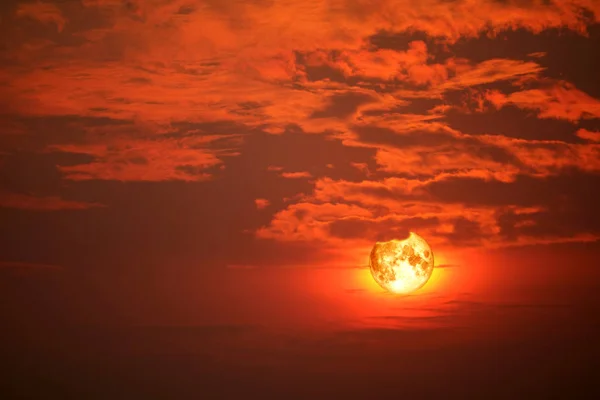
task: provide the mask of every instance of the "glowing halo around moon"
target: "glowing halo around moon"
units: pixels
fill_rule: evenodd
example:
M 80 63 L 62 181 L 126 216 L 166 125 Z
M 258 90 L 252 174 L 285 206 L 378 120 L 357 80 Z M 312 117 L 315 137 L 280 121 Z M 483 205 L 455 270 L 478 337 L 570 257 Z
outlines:
M 371 273 L 375 281 L 383 288 L 393 293 L 406 294 L 413 292 L 425 285 L 431 276 L 434 266 L 433 253 L 428 243 L 420 236 L 411 231 L 409 235 L 405 240 L 393 240 L 385 242 L 376 242 L 370 254 L 369 264 Z

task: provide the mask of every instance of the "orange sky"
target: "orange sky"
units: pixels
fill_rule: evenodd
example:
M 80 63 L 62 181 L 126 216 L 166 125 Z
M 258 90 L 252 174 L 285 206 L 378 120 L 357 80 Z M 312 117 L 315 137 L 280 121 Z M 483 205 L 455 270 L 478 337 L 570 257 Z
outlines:
M 342 381 L 385 356 L 382 349 L 403 353 L 408 347 L 402 335 L 424 334 L 414 347 L 426 352 L 444 347 L 439 370 L 453 369 L 456 348 L 468 356 L 462 368 L 471 372 L 481 346 L 508 346 L 517 361 L 519 344 L 532 349 L 542 332 L 555 332 L 556 342 L 580 341 L 581 349 L 558 344 L 561 355 L 535 378 L 541 381 L 567 373 L 557 365 L 577 364 L 586 340 L 600 331 L 592 315 L 599 309 L 600 179 L 600 2 L 595 0 L 419 0 L 255 0 L 5 0 L 0 7 L 0 257 L 0 316 L 13 328 L 3 340 L 23 369 L 15 369 L 13 390 L 30 379 L 21 363 L 26 354 L 44 353 L 47 364 L 59 359 L 65 371 L 77 371 L 79 364 L 55 349 L 66 347 L 90 361 L 88 373 L 117 370 L 87 351 L 82 338 L 116 337 L 99 345 L 108 354 L 152 354 L 157 346 L 189 354 L 213 354 L 219 367 L 244 377 L 246 362 L 268 368 L 283 362 L 286 379 L 307 367 L 338 370 Z M 376 285 L 365 266 L 374 241 L 406 237 L 413 230 L 431 243 L 437 267 L 430 282 L 416 294 L 403 297 L 389 295 Z M 196 327 L 195 334 L 135 331 L 139 327 Z M 519 381 L 502 392 L 508 397 L 524 387 L 534 393 L 536 385 Z M 347 362 L 338 357 L 348 346 L 364 358 Z M 135 386 L 116 380 L 111 386 L 135 396 Z M 163 375 L 162 360 L 143 372 Z M 542 356 L 532 350 L 522 368 Z M 103 334 L 78 331 L 82 327 L 97 326 Z M 557 346 L 548 336 L 538 347 Z M 311 357 L 335 360 L 317 366 Z M 82 383 L 75 392 L 82 396 L 90 388 Z M 63 395 L 75 387 L 65 379 Z M 226 327 L 240 327 L 244 333 L 232 333 Z M 45 340 L 35 332 L 50 331 Z M 309 375 L 316 388 L 320 378 Z

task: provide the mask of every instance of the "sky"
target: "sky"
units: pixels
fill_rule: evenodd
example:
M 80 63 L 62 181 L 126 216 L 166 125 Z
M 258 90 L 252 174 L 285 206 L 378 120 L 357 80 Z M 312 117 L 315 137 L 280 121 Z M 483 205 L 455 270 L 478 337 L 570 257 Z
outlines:
M 600 2 L 596 0 L 61 0 L 38 1 L 4 0 L 0 5 L 0 312 L 3 325 L 0 341 L 0 394 L 5 398 L 232 398 L 250 394 L 267 398 L 368 398 L 375 394 L 402 394 L 410 398 L 552 398 L 600 390 L 592 382 L 600 353 L 600 210 Z M 412 231 L 425 238 L 433 250 L 436 266 L 429 282 L 412 295 L 390 295 L 373 281 L 368 268 L 368 255 L 375 242 L 404 238 Z

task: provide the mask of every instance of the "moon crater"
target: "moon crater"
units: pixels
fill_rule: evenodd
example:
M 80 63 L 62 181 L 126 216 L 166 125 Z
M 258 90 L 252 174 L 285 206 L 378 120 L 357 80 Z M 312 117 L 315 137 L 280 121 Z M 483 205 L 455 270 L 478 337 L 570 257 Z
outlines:
M 429 279 L 433 270 L 434 264 L 433 254 L 429 245 L 423 238 L 415 233 L 410 232 L 408 238 L 401 240 L 393 240 L 386 242 L 377 242 L 373 248 L 370 255 L 370 267 L 371 273 L 376 282 L 383 288 L 391 292 L 405 294 L 410 293 L 422 287 Z

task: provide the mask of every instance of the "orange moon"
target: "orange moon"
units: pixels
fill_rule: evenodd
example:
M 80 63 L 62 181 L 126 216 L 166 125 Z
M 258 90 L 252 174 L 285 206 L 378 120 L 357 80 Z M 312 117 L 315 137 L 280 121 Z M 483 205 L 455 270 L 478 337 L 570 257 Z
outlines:
M 433 253 L 428 243 L 420 236 L 415 233 L 411 232 L 405 240 L 393 240 L 386 242 L 377 242 L 370 253 L 370 270 L 375 281 L 383 288 L 393 293 L 406 294 L 413 292 L 425 285 L 432 273 L 434 266 Z

